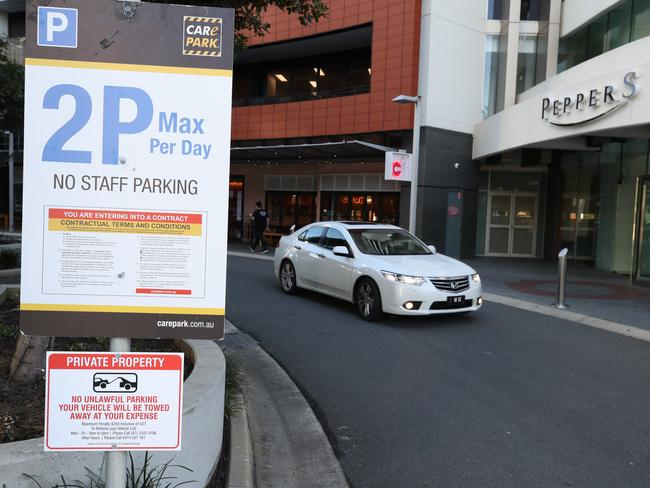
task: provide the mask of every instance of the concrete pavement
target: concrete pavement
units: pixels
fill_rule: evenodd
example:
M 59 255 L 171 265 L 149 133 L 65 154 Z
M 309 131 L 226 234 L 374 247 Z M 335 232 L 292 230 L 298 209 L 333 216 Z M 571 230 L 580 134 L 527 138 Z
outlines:
M 254 339 L 227 322 L 225 339 L 220 343 L 227 358 L 233 358 L 243 370 L 245 375 L 243 416 L 237 414 L 231 424 L 231 435 L 234 441 L 235 450 L 231 450 L 231 459 L 228 488 L 239 488 L 347 488 L 348 484 L 325 433 L 305 398 L 281 367 L 262 349 Z
M 358 319 L 351 304 L 306 291 L 295 297 L 282 294 L 268 262 L 230 258 L 228 314 L 272 354 L 315 406 L 352 486 L 359 488 L 500 486 L 504 487 L 561 486 L 608 487 L 618 485 L 641 487 L 647 479 L 647 418 L 648 344 L 524 310 L 488 302 L 481 313 L 420 319 L 392 317 L 374 325 Z
M 650 330 L 650 288 L 636 284 L 630 284 L 629 276 L 605 271 L 577 262 L 568 262 L 567 267 L 567 289 L 566 302 L 572 312 L 608 321 L 615 322 L 642 329 Z M 483 258 L 463 260 L 478 271 L 483 279 L 484 290 L 489 293 L 521 300 L 540 305 L 552 305 L 556 300 L 556 290 L 557 264 L 553 262 L 527 259 Z

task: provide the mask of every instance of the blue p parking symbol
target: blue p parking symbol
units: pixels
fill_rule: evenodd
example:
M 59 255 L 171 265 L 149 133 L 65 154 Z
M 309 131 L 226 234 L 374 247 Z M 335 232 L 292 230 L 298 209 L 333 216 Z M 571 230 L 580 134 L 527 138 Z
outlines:
M 78 16 L 78 10 L 71 8 L 45 7 L 38 7 L 37 40 L 37 45 L 42 46 L 72 48 L 77 48 Z

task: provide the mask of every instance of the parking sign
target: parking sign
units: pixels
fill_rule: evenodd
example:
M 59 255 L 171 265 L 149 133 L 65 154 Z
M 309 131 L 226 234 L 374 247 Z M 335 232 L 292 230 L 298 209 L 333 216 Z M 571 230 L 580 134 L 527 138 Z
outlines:
M 72 48 L 77 48 L 78 22 L 78 10 L 73 8 L 49 7 L 38 6 L 38 15 L 37 30 L 37 45 L 42 46 Z
M 183 353 L 118 353 L 90 352 L 48 352 L 46 366 L 45 450 L 59 451 L 72 450 L 82 451 L 105 450 L 181 450 L 182 399 L 184 357 Z
M 49 0 L 46 8 L 27 1 L 25 61 L 25 133 L 21 302 L 21 330 L 34 335 L 73 336 L 223 338 L 224 330 L 234 10 L 134 2 L 127 15 L 121 2 L 102 0 Z M 136 384 L 119 381 L 133 389 Z

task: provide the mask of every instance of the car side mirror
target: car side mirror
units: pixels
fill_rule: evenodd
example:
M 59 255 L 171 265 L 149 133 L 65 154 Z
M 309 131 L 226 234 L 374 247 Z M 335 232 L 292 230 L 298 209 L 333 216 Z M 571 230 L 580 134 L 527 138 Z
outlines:
M 352 255 L 346 246 L 335 246 L 332 250 L 333 254 L 337 256 L 346 257 L 352 257 Z
M 436 254 L 437 252 L 436 247 L 433 245 L 428 245 L 427 247 L 431 250 L 433 254 Z

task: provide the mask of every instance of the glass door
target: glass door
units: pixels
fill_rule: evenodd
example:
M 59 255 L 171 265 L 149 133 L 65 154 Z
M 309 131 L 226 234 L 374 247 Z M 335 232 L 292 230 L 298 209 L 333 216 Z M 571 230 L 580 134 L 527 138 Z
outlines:
M 646 179 L 642 184 L 641 198 L 641 208 L 639 235 L 639 254 L 637 274 L 637 278 L 641 280 L 650 280 L 650 180 Z
M 510 249 L 510 227 L 512 199 L 511 195 L 492 194 L 490 200 L 489 216 L 488 249 L 488 254 L 493 255 L 509 255 Z
M 522 196 L 518 195 L 513 197 L 513 202 L 514 206 L 512 214 L 512 241 L 511 254 L 517 256 L 523 256 L 530 257 L 534 256 L 536 220 L 535 217 L 536 212 L 537 196 Z
M 487 235 L 488 243 L 487 242 L 488 255 L 499 256 L 524 257 L 533 257 L 535 253 L 537 194 L 507 193 L 497 193 L 493 192 L 490 197 L 488 213 L 489 217 L 489 227 Z

